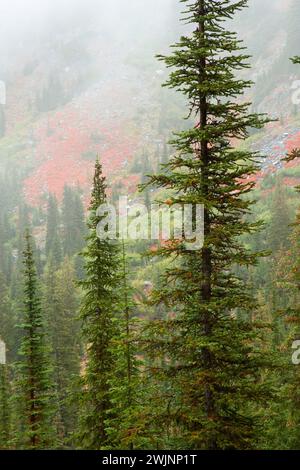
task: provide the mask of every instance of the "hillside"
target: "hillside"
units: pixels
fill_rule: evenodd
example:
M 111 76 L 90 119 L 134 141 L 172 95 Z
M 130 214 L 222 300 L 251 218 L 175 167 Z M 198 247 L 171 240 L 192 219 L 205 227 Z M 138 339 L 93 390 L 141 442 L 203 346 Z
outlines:
M 165 15 L 160 16 L 152 12 L 149 18 L 141 7 L 139 12 L 144 21 L 124 26 L 114 38 L 107 37 L 106 26 L 115 17 L 118 1 L 108 17 L 95 21 L 92 2 L 84 21 L 77 22 L 82 17 L 79 10 L 67 23 L 58 24 L 55 8 L 53 16 L 57 34 L 50 34 L 51 22 L 42 32 L 40 23 L 37 31 L 23 32 L 22 41 L 17 43 L 12 37 L 10 48 L 13 52 L 13 60 L 2 59 L 1 68 L 6 79 L 7 101 L 0 115 L 1 132 L 0 147 L 0 163 L 3 170 L 11 159 L 22 174 L 24 194 L 29 205 L 39 205 L 48 192 L 54 192 L 60 199 L 65 184 L 81 187 L 87 195 L 90 185 L 92 165 L 96 154 L 100 155 L 104 170 L 111 183 L 133 192 L 141 177 L 141 169 L 134 171 L 134 163 L 145 151 L 150 154 L 151 166 L 155 168 L 164 143 L 184 111 L 169 93 L 160 91 L 160 86 L 166 76 L 166 72 L 154 57 L 155 52 L 165 51 L 178 28 L 178 2 L 165 0 Z M 300 142 L 300 127 L 297 122 L 298 106 L 292 103 L 293 85 L 297 77 L 297 69 L 288 62 L 287 58 L 297 52 L 290 40 L 287 27 L 300 9 L 294 1 L 260 2 L 252 0 L 248 11 L 242 13 L 235 24 L 253 55 L 252 63 L 253 67 L 252 77 L 257 83 L 249 97 L 253 102 L 255 109 L 280 119 L 280 124 L 271 126 L 261 135 L 255 137 L 255 149 L 267 155 L 259 180 L 283 167 L 282 159 L 288 150 Z

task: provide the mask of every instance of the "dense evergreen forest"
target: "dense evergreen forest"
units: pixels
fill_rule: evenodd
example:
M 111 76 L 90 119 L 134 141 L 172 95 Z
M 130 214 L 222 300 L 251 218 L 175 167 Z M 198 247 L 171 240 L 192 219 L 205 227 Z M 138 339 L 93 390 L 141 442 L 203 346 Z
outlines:
M 192 450 L 244 450 L 265 449 L 300 450 L 300 289 L 300 188 L 285 185 L 286 170 L 270 174 L 258 188 L 254 177 L 263 165 L 264 156 L 247 144 L 272 120 L 265 114 L 257 114 L 244 98 L 253 84 L 248 78 L 250 57 L 235 32 L 231 32 L 232 21 L 247 5 L 247 0 L 181 0 L 186 35 L 178 37 L 169 55 L 159 55 L 158 59 L 170 72 L 165 85 L 183 100 L 186 113 L 170 142 L 164 142 L 154 166 L 146 151 L 134 164 L 143 174 L 139 196 L 148 208 L 155 200 L 172 207 L 182 207 L 186 204 L 203 205 L 204 245 L 190 250 L 184 233 L 164 244 L 154 240 L 100 239 L 97 228 L 103 217 L 97 210 L 103 204 L 116 202 L 120 194 L 118 184 L 111 187 L 104 173 L 100 155 L 95 155 L 90 197 L 88 202 L 80 186 L 65 185 L 61 201 L 51 191 L 40 205 L 30 205 L 22 191 L 22 168 L 7 166 L 0 176 L 0 335 L 5 344 L 6 358 L 0 366 L 0 450 L 68 449 L 89 450 L 187 449 Z M 300 149 L 295 148 L 286 154 L 286 163 L 300 159 Z M 298 72 L 300 57 L 288 57 L 290 69 Z M 164 116 L 162 111 L 159 124 L 164 129 Z

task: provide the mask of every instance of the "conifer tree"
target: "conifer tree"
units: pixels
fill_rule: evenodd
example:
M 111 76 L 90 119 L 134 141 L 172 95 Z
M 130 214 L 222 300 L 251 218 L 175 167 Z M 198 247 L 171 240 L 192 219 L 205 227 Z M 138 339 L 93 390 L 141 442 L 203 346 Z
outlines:
M 298 210 L 295 223 L 290 228 L 292 232 L 289 238 L 290 244 L 289 249 L 280 251 L 274 261 L 272 266 L 274 271 L 273 280 L 273 286 L 269 286 L 268 291 L 273 290 L 277 294 L 272 294 L 273 298 L 271 304 L 267 304 L 269 312 L 274 318 L 273 338 L 269 331 L 268 338 L 271 348 L 276 351 L 281 368 L 280 373 L 274 374 L 273 379 L 274 388 L 277 392 L 278 399 L 271 402 L 267 412 L 266 421 L 266 431 L 263 437 L 267 437 L 268 449 L 279 449 L 288 450 L 300 448 L 299 420 L 300 419 L 299 394 L 300 377 L 299 372 L 299 365 L 293 361 L 299 361 L 298 346 L 300 338 L 300 232 L 300 214 Z M 270 355 L 270 349 L 267 354 Z
M 8 375 L 8 369 L 6 364 L 0 364 L 0 449 L 4 450 L 9 449 L 10 445 L 10 428 L 11 422 L 9 398 L 10 398 L 10 387 Z
M 153 176 L 150 181 L 155 187 L 172 189 L 172 204 L 204 204 L 204 246 L 192 252 L 184 237 L 162 247 L 160 253 L 168 258 L 173 264 L 166 274 L 165 286 L 154 294 L 156 304 L 163 302 L 177 313 L 174 318 L 154 325 L 150 339 L 153 350 L 160 351 L 165 359 L 161 371 L 167 381 L 164 394 L 155 401 L 168 404 L 156 418 L 165 429 L 170 422 L 169 445 L 192 449 L 242 449 L 255 447 L 256 436 L 254 404 L 265 397 L 265 387 L 260 383 L 259 376 L 263 360 L 256 347 L 259 343 L 255 324 L 250 322 L 250 313 L 256 306 L 250 291 L 234 272 L 233 266 L 247 267 L 256 263 L 258 255 L 247 250 L 240 240 L 241 235 L 254 233 L 260 224 L 247 222 L 246 215 L 251 212 L 251 203 L 247 197 L 254 184 L 246 178 L 257 171 L 256 154 L 247 151 L 235 149 L 232 144 L 233 139 L 246 139 L 251 128 L 261 129 L 265 121 L 265 117 L 249 113 L 248 105 L 240 99 L 251 83 L 240 78 L 235 78 L 235 73 L 248 67 L 246 55 L 236 35 L 225 28 L 236 12 L 247 6 L 247 0 L 182 0 L 186 5 L 185 20 L 194 31 L 188 36 L 183 36 L 173 47 L 173 55 L 159 58 L 174 69 L 166 85 L 183 93 L 186 97 L 190 120 L 194 120 L 194 126 L 185 131 L 177 133 L 172 143 L 176 150 L 166 168 L 167 172 Z
M 25 246 L 23 254 L 24 272 L 24 307 L 23 320 L 21 326 L 23 333 L 20 350 L 20 361 L 17 366 L 16 404 L 20 412 L 19 420 L 18 439 L 19 447 L 25 449 L 44 449 L 56 447 L 56 441 L 53 423 L 55 415 L 55 395 L 52 380 L 52 371 L 49 358 L 49 349 L 45 332 L 45 324 L 38 287 L 38 283 L 31 237 L 28 230 L 26 231 L 25 240 Z
M 21 270 L 22 266 L 22 255 L 24 248 L 24 238 L 23 234 L 26 227 L 30 227 L 30 220 L 29 207 L 24 203 L 22 203 L 18 208 L 18 230 L 17 247 L 18 253 L 16 271 L 16 275 L 18 276 Z M 16 283 L 18 283 L 18 280 L 16 280 Z
M 293 349 L 295 342 L 300 342 L 300 211 L 298 211 L 291 237 L 291 248 L 290 252 L 286 253 L 285 260 L 285 275 L 281 280 L 287 290 L 289 302 L 288 306 L 285 312 L 284 318 L 288 331 L 286 335 L 286 354 L 285 375 L 288 375 L 287 383 L 284 387 L 285 393 L 285 398 L 289 406 L 288 409 L 287 426 L 289 429 L 289 449 L 300 450 L 300 434 L 299 430 L 300 412 L 300 395 L 299 391 L 300 379 L 299 365 L 294 363 L 291 358 L 292 354 L 295 352 Z
M 63 242 L 63 251 L 65 256 L 72 256 L 81 251 L 84 245 L 84 239 L 86 232 L 84 218 L 84 209 L 79 192 L 65 185 L 64 191 L 62 209 Z
M 95 450 L 109 446 L 109 439 L 106 424 L 111 409 L 110 394 L 110 381 L 113 377 L 115 359 L 112 355 L 112 343 L 115 336 L 116 324 L 114 320 L 117 306 L 118 268 L 118 248 L 108 240 L 102 240 L 97 235 L 97 226 L 101 219 L 97 214 L 97 210 L 101 204 L 106 203 L 106 184 L 101 165 L 97 159 L 95 167 L 94 179 L 90 205 L 90 211 L 88 223 L 89 234 L 87 238 L 87 247 L 83 252 L 86 276 L 84 280 L 80 282 L 84 294 L 81 309 L 81 319 L 83 326 L 83 335 L 86 347 L 86 364 L 82 379 L 81 414 L 80 419 L 79 444 L 82 448 Z
M 65 258 L 64 263 L 58 271 L 55 271 L 53 264 L 50 259 L 45 271 L 44 282 L 44 293 L 43 306 L 47 319 L 48 336 L 51 342 L 54 372 L 54 376 L 58 402 L 58 418 L 57 420 L 58 430 L 64 442 L 64 447 L 70 445 L 69 439 L 76 425 L 76 421 L 77 411 L 72 403 L 68 399 L 72 390 L 72 384 L 75 377 L 78 377 L 80 369 L 80 356 L 81 350 L 79 338 L 79 323 L 77 319 L 78 301 L 77 293 L 75 283 L 75 273 L 73 264 L 70 259 Z
M 48 257 L 51 255 L 57 267 L 58 267 L 62 260 L 62 250 L 59 233 L 60 217 L 56 198 L 54 195 L 50 194 L 48 199 L 47 218 L 46 244 L 45 246 L 46 256 Z
M 298 427 L 300 416 L 299 397 L 299 385 L 300 381 L 299 370 L 299 365 L 291 364 L 291 351 L 294 341 L 300 341 L 300 211 L 298 210 L 295 221 L 292 227 L 292 232 L 290 238 L 291 245 L 289 251 L 284 253 L 283 260 L 284 267 L 281 278 L 278 280 L 286 291 L 288 300 L 288 304 L 285 310 L 282 309 L 283 319 L 288 327 L 288 332 L 285 346 L 287 349 L 287 360 L 285 366 L 285 376 L 286 383 L 284 387 L 285 399 L 287 403 L 287 408 L 286 425 L 289 429 L 288 438 L 288 449 L 300 449 L 300 436 Z M 295 147 L 286 158 L 286 162 L 291 162 L 300 157 L 300 149 Z M 300 56 L 297 56 L 292 59 L 293 64 L 300 64 Z M 299 185 L 296 189 L 299 195 L 300 189 Z
M 53 367 L 53 379 L 57 403 L 57 411 L 55 421 L 56 432 L 59 437 L 60 443 L 64 446 L 66 439 L 66 431 L 62 414 L 62 394 L 66 395 L 66 390 L 62 390 L 60 376 L 62 366 L 60 359 L 60 347 L 62 347 L 60 335 L 63 321 L 60 316 L 61 314 L 58 296 L 56 295 L 56 289 L 57 263 L 53 260 L 53 256 L 51 254 L 46 265 L 42 283 L 43 293 L 41 306 L 45 316 L 45 325 L 47 329 L 47 335 L 51 348 L 51 364 Z
M 300 398 L 299 389 L 300 380 L 299 365 L 293 362 L 293 355 L 297 352 L 294 348 L 295 342 L 300 341 L 300 211 L 298 211 L 295 222 L 291 228 L 292 232 L 290 236 L 290 250 L 282 251 L 280 262 L 280 271 L 277 266 L 277 275 L 275 287 L 278 292 L 277 309 L 277 322 L 281 327 L 277 335 L 278 348 L 280 349 L 282 358 L 283 366 L 279 380 L 278 389 L 281 394 L 281 401 L 278 405 L 277 420 L 280 415 L 284 423 L 280 427 L 275 424 L 273 432 L 273 442 L 278 440 L 277 434 L 280 429 L 280 447 L 279 448 L 296 450 L 300 449 L 300 435 L 299 431 L 300 409 L 299 402 Z M 284 399 L 285 406 L 281 406 Z M 299 360 L 297 353 L 295 358 Z
M 138 319 L 134 317 L 134 308 L 133 293 L 130 284 L 124 239 L 121 247 L 122 255 L 120 262 L 121 267 L 120 272 L 119 306 L 120 314 L 116 320 L 119 334 L 113 340 L 111 352 L 115 360 L 115 372 L 111 378 L 110 383 L 111 412 L 107 421 L 107 427 L 112 447 L 116 449 L 134 449 L 143 447 L 144 437 L 147 433 L 139 419 L 140 412 L 143 407 L 143 401 L 145 397 L 142 385 L 143 381 L 141 376 L 142 360 L 138 358 L 138 333 L 140 328 Z
M 281 283 L 286 261 L 286 253 L 290 246 L 291 220 L 290 209 L 287 202 L 287 194 L 280 177 L 278 177 L 276 183 L 271 205 L 271 219 L 267 231 L 267 249 L 270 249 L 272 263 L 269 258 L 267 261 L 267 268 L 263 278 L 266 285 L 266 299 L 273 318 L 274 334 L 274 341 L 276 346 L 279 347 L 285 334 L 285 328 L 281 312 L 287 305 L 289 296 L 286 290 L 283 288 Z

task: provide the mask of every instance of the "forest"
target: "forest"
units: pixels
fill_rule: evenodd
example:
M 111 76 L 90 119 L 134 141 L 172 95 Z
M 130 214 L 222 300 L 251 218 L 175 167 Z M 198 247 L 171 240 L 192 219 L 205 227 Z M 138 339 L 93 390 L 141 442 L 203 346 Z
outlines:
M 7 71 L 7 104 L 0 104 L 0 450 L 91 450 L 96 451 L 179 450 L 300 450 L 300 101 L 295 100 L 295 85 L 300 72 L 299 2 L 279 0 L 270 20 L 276 26 L 284 16 L 283 46 L 274 52 L 273 62 L 261 57 L 257 37 L 251 38 L 249 52 L 244 34 L 248 20 L 254 30 L 260 6 L 252 0 L 170 0 L 163 29 L 147 49 L 149 30 L 131 55 L 122 56 L 122 28 L 117 41 L 107 30 L 99 39 L 114 42 L 115 53 L 95 46 L 99 38 L 85 26 L 76 40 L 57 22 L 58 40 L 54 47 L 48 36 L 37 46 L 52 51 L 43 65 L 37 55 L 25 59 L 20 81 Z M 190 208 L 190 228 L 196 229 L 201 214 L 203 244 L 193 245 L 184 226 L 175 232 L 176 216 L 172 216 L 170 234 L 163 215 L 159 222 L 158 238 L 142 230 L 141 225 L 149 226 L 149 215 L 154 206 L 171 212 Z M 109 237 L 111 220 L 98 208 L 117 205 L 124 195 L 127 202 L 119 220 L 117 237 Z M 129 13 L 142 36 L 139 17 L 142 13 L 133 0 Z M 136 238 L 119 228 L 125 216 L 136 228 Z M 270 28 L 261 36 L 270 49 L 277 39 Z M 80 13 L 80 19 L 72 19 L 71 31 L 89 20 Z M 23 102 L 18 87 L 34 87 Z M 53 73 L 63 63 L 69 64 L 69 72 Z M 152 12 L 149 29 L 158 21 Z M 107 237 L 100 236 L 99 226 L 104 226 Z M 109 23 L 109 10 L 101 21 Z M 99 53 L 101 66 L 92 59 Z M 148 56 L 156 55 L 154 66 Z

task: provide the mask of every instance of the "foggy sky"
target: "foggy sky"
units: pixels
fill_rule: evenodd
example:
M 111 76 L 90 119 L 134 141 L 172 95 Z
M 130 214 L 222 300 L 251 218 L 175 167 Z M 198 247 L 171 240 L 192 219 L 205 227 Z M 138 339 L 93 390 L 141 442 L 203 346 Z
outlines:
M 157 24 L 162 27 L 165 19 L 177 10 L 183 9 L 178 0 L 0 0 L 0 30 L 1 50 L 5 44 L 8 48 L 11 43 L 31 37 L 36 37 L 54 28 L 62 28 L 68 24 L 78 25 L 91 20 L 109 29 L 117 36 L 120 32 L 131 30 L 137 26 L 139 32 Z M 265 13 L 272 14 L 272 10 L 287 4 L 289 0 L 249 0 L 250 9 L 246 15 L 256 13 L 260 16 Z
M 16 41 L 28 36 L 39 34 L 55 25 L 61 25 L 72 22 L 79 24 L 89 19 L 93 20 L 110 27 L 117 35 L 119 29 L 126 29 L 126 25 L 135 25 L 146 26 L 157 21 L 161 26 L 168 15 L 172 15 L 172 11 L 182 9 L 179 0 L 0 0 L 0 36 L 2 41 L 6 38 L 7 42 L 12 40 Z M 272 10 L 287 4 L 288 0 L 250 0 L 249 4 L 251 12 L 259 10 L 259 14 L 266 12 L 271 15 Z
M 166 44 L 178 37 L 180 33 L 184 31 L 181 24 L 177 21 L 178 13 L 184 6 L 177 0 L 0 0 L 0 59 L 1 73 L 7 67 L 7 63 L 14 60 L 14 50 L 18 47 L 28 48 L 29 51 L 44 41 L 51 40 L 57 35 L 65 35 L 78 29 L 87 30 L 93 24 L 93 30 L 107 36 L 108 41 L 119 41 L 124 48 L 129 47 L 142 40 L 146 43 L 156 46 L 155 41 L 170 28 L 174 29 L 174 37 L 168 36 Z M 248 9 L 242 12 L 234 21 L 234 26 L 251 50 L 251 31 L 254 39 L 258 32 L 248 27 L 249 18 L 255 24 L 264 21 L 269 21 L 273 14 L 278 14 L 278 9 L 287 5 L 290 0 L 250 0 Z

